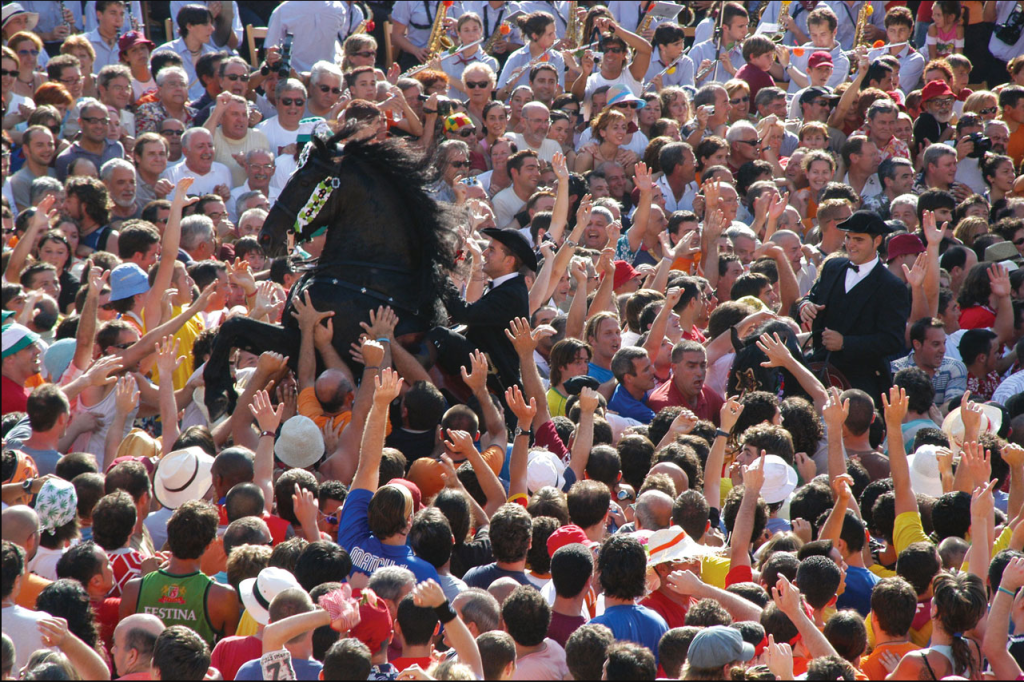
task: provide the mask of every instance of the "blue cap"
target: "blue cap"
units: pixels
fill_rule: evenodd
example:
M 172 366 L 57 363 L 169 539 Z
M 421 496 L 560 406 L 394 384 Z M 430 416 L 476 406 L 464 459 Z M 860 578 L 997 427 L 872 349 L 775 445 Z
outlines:
M 109 301 L 112 302 L 128 298 L 134 295 L 149 292 L 150 286 L 147 274 L 136 263 L 124 263 L 114 268 L 109 279 L 111 290 Z
M 58 382 L 72 361 L 77 345 L 76 339 L 66 338 L 55 341 L 44 353 L 42 362 L 45 378 L 54 383 Z

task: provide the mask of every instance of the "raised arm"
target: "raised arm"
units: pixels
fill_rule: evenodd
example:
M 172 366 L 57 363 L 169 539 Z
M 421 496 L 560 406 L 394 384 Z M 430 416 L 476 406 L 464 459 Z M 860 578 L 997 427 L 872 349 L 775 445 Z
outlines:
M 908 409 L 909 401 L 903 388 L 892 386 L 888 397 L 883 393 L 882 398 L 888 441 L 890 469 L 894 487 L 895 501 L 895 513 L 897 517 L 903 513 L 918 511 L 917 500 L 910 481 L 909 468 L 901 429 L 903 421 Z
M 359 454 L 359 460 L 350 490 L 363 489 L 375 492 L 379 481 L 379 470 L 385 434 L 385 427 L 389 405 L 400 393 L 403 381 L 396 372 L 387 368 L 375 380 L 375 388 L 372 406 L 362 436 Z
M 599 395 L 597 391 L 588 387 L 583 387 L 579 396 L 579 403 L 581 410 L 579 423 L 573 441 L 569 466 L 576 476 L 577 480 L 583 480 L 585 476 L 585 471 L 593 445 L 594 435 L 594 414 L 599 404 Z
M 147 325 L 152 328 L 160 324 L 162 316 L 161 303 L 166 292 L 171 285 L 176 259 L 180 244 L 182 214 L 184 207 L 198 201 L 197 197 L 187 197 L 187 192 L 194 182 L 194 177 L 186 176 L 178 181 L 171 205 L 167 223 L 161 238 L 161 257 L 158 262 L 156 274 L 149 290 L 146 295 L 144 314 Z
M 758 348 L 769 358 L 761 363 L 761 367 L 780 367 L 786 369 L 795 377 L 802 388 L 809 394 L 816 409 L 820 411 L 824 409 L 828 396 L 824 386 L 816 376 L 801 362 L 795 358 L 776 332 L 774 335 L 762 334 L 757 343 Z
M 487 388 L 487 379 L 489 366 L 486 356 L 479 350 L 475 350 L 470 357 L 470 367 L 469 372 L 464 365 L 461 369 L 461 373 L 464 383 L 469 387 L 480 404 L 486 430 L 486 435 L 481 437 L 481 446 L 485 449 L 494 445 L 504 452 L 507 441 L 507 431 L 503 417 L 492 400 Z
M 185 357 L 178 357 L 180 341 L 171 336 L 166 336 L 159 344 L 157 350 L 157 366 L 161 380 L 159 387 L 159 404 L 162 429 L 161 440 L 163 453 L 171 452 L 179 434 L 178 412 L 172 378 L 174 373 L 180 366 Z
M 466 431 L 448 429 L 447 435 L 450 440 L 445 441 L 445 445 L 453 452 L 463 455 L 470 463 L 477 476 L 478 480 L 487 500 L 484 510 L 488 517 L 494 513 L 506 501 L 504 488 L 498 477 L 476 449 L 471 435 Z
M 860 95 L 861 85 L 867 73 L 869 62 L 866 51 L 863 51 L 858 53 L 858 62 L 857 71 L 850 85 L 843 94 L 829 118 L 827 123 L 831 127 L 842 128 L 847 112 L 853 107 Z
M 630 252 L 635 252 L 639 250 L 642 244 L 642 238 L 648 226 L 651 211 L 653 192 L 652 174 L 644 162 L 638 162 L 635 166 L 634 182 L 641 192 L 633 218 L 633 223 L 626 233 Z
M 730 542 L 730 567 L 751 566 L 749 549 L 753 529 L 754 519 L 764 481 L 764 471 L 766 460 L 766 453 L 762 449 L 758 466 L 743 466 L 743 495 Z
M 226 91 L 218 94 L 215 100 L 214 108 L 207 119 L 203 126 L 213 135 L 215 135 L 217 127 L 228 106 L 231 102 L 233 97 L 231 93 Z
M 988 569 L 991 559 L 991 549 L 995 541 L 994 532 L 994 502 L 992 492 L 997 482 L 993 480 L 982 487 L 978 487 L 973 491 L 970 509 L 971 523 L 970 527 L 971 543 L 968 554 L 969 564 L 969 572 L 977 576 L 984 582 L 988 577 Z
M 13 283 L 19 282 L 21 272 L 24 268 L 32 249 L 44 231 L 59 217 L 57 212 L 53 207 L 57 196 L 51 194 L 40 201 L 29 221 L 28 226 L 25 233 L 15 246 L 4 272 L 4 280 Z
M 146 333 L 143 337 L 124 352 L 123 359 L 125 366 L 133 366 L 147 359 L 155 348 L 158 341 L 167 335 L 173 335 L 196 314 L 206 308 L 217 286 L 216 284 L 212 284 L 203 291 L 192 305 L 181 313 Z
M 798 630 L 808 651 L 813 658 L 838 655 L 826 637 L 815 625 L 804 609 L 800 591 L 784 576 L 780 574 L 778 584 L 771 590 L 773 599 L 778 607 L 793 623 Z
M 36 626 L 41 636 L 42 642 L 46 647 L 56 647 L 65 655 L 75 671 L 84 679 L 105 680 L 111 679 L 110 671 L 105 661 L 96 650 L 88 645 L 68 630 L 67 622 L 64 618 L 46 617 L 37 621 Z
M 735 621 L 759 621 L 763 610 L 757 605 L 742 597 L 707 583 L 691 571 L 681 570 L 672 572 L 667 578 L 668 587 L 679 594 L 688 595 L 696 599 L 713 599 L 729 612 Z
M 520 359 L 522 381 L 526 398 L 531 401 L 536 401 L 537 410 L 533 420 L 533 427 L 537 428 L 549 421 L 551 418 L 542 381 L 533 356 L 538 341 L 544 330 L 535 330 L 531 332 L 529 321 L 525 318 L 520 317 L 512 320 L 509 327 L 505 332 L 506 336 L 512 343 Z
M 300 391 L 313 387 L 316 377 L 315 329 L 321 321 L 334 315 L 334 312 L 318 312 L 310 302 L 308 289 L 303 295 L 294 297 L 292 303 L 293 307 L 292 315 L 298 322 L 301 337 L 296 380 Z
M 434 609 L 450 640 L 460 662 L 470 668 L 477 679 L 484 679 L 482 661 L 476 640 L 468 628 L 448 602 L 441 587 L 432 579 L 416 584 L 411 593 L 416 606 Z
M 254 458 L 254 479 L 261 488 L 265 499 L 265 511 L 269 513 L 273 510 L 274 496 L 273 473 L 275 436 L 284 412 L 284 404 L 280 402 L 275 410 L 272 406 L 267 390 L 259 390 L 253 397 L 252 402 L 249 406 L 249 411 L 256 420 L 261 431 Z
M 642 82 L 650 65 L 652 50 L 652 45 L 642 37 L 623 28 L 613 19 L 609 18 L 603 19 L 598 18 L 595 23 L 600 32 L 608 31 L 625 42 L 627 46 L 634 50 L 634 57 L 628 68 L 630 73 L 636 81 Z
M 140 393 L 135 378 L 129 374 L 119 378 L 114 389 L 115 393 L 115 411 L 108 428 L 104 444 L 103 471 L 107 470 L 112 464 L 124 436 L 125 424 L 128 416 L 139 404 Z M 171 452 L 166 448 L 163 452 Z
M 854 480 L 849 475 L 844 474 L 832 481 L 832 487 L 835 498 L 835 503 L 824 525 L 819 532 L 818 540 L 830 540 L 837 546 L 841 534 L 847 509 L 852 498 L 851 486 Z
M 85 370 L 92 363 L 97 320 L 98 296 L 109 278 L 110 271 L 102 271 L 98 266 L 89 265 L 86 275 L 88 288 L 76 331 L 76 347 L 72 362 L 80 370 Z
M 721 508 L 721 478 L 724 465 L 728 436 L 745 407 L 734 397 L 729 397 L 720 410 L 720 428 L 716 431 L 716 435 L 706 463 L 704 474 L 704 488 L 703 493 L 710 507 L 716 509 Z
M 669 319 L 682 296 L 682 290 L 676 286 L 668 290 L 661 309 L 652 324 L 643 347 L 647 353 L 649 358 L 656 358 L 660 351 Z
M 613 310 L 612 303 L 614 296 L 614 250 L 606 247 L 602 252 L 597 265 L 598 273 L 603 276 L 588 311 L 588 317 L 600 311 Z
M 506 402 L 518 421 L 518 428 L 515 435 L 510 460 L 509 474 L 510 478 L 509 499 L 513 499 L 518 495 L 527 495 L 527 477 L 528 451 L 530 444 L 530 436 L 538 409 L 538 401 L 532 397 L 527 402 L 518 386 L 512 386 L 505 392 Z
M 1009 629 L 1016 592 L 1024 585 L 1024 557 L 1017 556 L 1011 559 L 1004 569 L 999 587 L 994 593 L 992 600 L 983 642 L 983 653 L 988 660 L 996 679 L 1019 679 L 1023 673 L 1020 666 L 1008 650 Z
M 570 269 L 571 276 L 576 281 L 576 290 L 571 301 L 566 324 L 565 338 L 582 339 L 585 327 L 587 300 L 587 286 L 588 278 L 587 265 L 581 258 L 572 262 Z

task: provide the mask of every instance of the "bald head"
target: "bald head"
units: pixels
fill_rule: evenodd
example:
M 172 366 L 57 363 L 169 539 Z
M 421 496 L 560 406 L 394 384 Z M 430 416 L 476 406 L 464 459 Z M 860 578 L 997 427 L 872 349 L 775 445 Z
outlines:
M 34 537 L 39 529 L 39 519 L 37 513 L 30 507 L 26 505 L 13 505 L 2 512 L 2 539 L 12 542 L 27 550 L 26 543 L 31 544 L 39 538 Z
M 328 369 L 319 375 L 314 385 L 315 394 L 325 413 L 330 414 L 337 414 L 347 407 L 350 397 L 353 393 L 354 388 L 346 373 L 336 369 Z
M 648 490 L 641 494 L 637 500 L 635 511 L 636 529 L 654 531 L 666 528 L 671 524 L 671 518 L 673 503 L 673 499 L 663 492 L 656 490 Z
M 116 673 L 121 676 L 142 672 L 148 672 L 151 666 L 153 651 L 157 637 L 163 632 L 166 626 L 158 617 L 150 614 L 132 614 L 121 620 L 115 627 L 113 641 L 113 659 Z
M 486 591 L 493 596 L 497 601 L 500 606 L 508 597 L 515 589 L 519 587 L 519 583 L 511 577 L 502 577 L 493 582 Z
M 535 102 L 530 102 L 524 105 L 522 109 L 522 115 L 526 116 L 532 113 L 538 115 L 549 115 L 549 108 L 543 103 L 534 101 Z
M 671 478 L 676 488 L 676 495 L 689 490 L 688 477 L 685 471 L 676 464 L 667 461 L 655 464 L 650 470 L 648 475 L 655 474 L 666 474 Z
M 162 621 L 154 615 L 138 613 L 127 616 L 120 621 L 115 628 L 115 637 L 120 633 L 130 634 L 134 630 L 145 632 L 153 636 L 154 640 L 166 627 Z
M 212 465 L 211 472 L 218 497 L 224 497 L 231 488 L 240 483 L 253 482 L 254 474 L 253 453 L 245 447 L 232 447 L 226 449 L 217 455 Z

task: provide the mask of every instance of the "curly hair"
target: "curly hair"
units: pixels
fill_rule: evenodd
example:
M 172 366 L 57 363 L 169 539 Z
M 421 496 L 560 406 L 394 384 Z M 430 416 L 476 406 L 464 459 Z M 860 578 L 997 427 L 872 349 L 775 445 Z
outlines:
M 219 521 L 219 514 L 214 506 L 203 500 L 189 500 L 176 509 L 167 522 L 167 542 L 171 552 L 177 559 L 199 559 L 216 537 Z
M 64 578 L 49 584 L 38 595 L 36 605 L 37 609 L 56 617 L 66 619 L 68 626 L 68 630 L 89 646 L 99 651 L 100 637 L 89 595 L 84 587 L 77 580 Z
M 597 568 L 601 585 L 606 596 L 627 600 L 643 597 L 646 589 L 645 579 L 647 563 L 646 552 L 637 539 L 628 535 L 615 534 L 606 540 L 600 550 Z
M 792 438 L 793 447 L 796 452 L 802 452 L 811 456 L 815 453 L 824 434 L 824 426 L 813 405 L 806 399 L 798 396 L 794 396 L 785 399 L 780 406 L 780 410 L 782 417 L 782 427 L 786 429 Z
M 496 561 L 511 563 L 521 561 L 526 558 L 532 537 L 532 519 L 529 514 L 522 506 L 512 503 L 507 503 L 498 509 L 491 519 L 490 531 L 493 555 Z
M 65 193 L 67 198 L 74 196 L 81 202 L 83 209 L 88 216 L 99 225 L 107 225 L 110 221 L 110 210 L 112 203 L 106 186 L 97 179 L 85 176 L 76 176 L 68 178 L 65 187 Z

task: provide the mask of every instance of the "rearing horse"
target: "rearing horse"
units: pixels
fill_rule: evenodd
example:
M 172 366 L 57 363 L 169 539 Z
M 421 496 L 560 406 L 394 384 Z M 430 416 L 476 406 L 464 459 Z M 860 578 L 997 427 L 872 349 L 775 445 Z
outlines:
M 447 320 L 438 296 L 446 271 L 454 267 L 456 214 L 451 208 L 440 205 L 424 192 L 429 182 L 425 160 L 399 140 L 340 142 L 351 136 L 351 127 L 325 140 L 315 135 L 304 149 L 299 164 L 266 219 L 258 240 L 269 256 L 286 256 L 288 232 L 296 232 L 297 240 L 305 240 L 326 227 L 326 240 L 320 258 L 290 291 L 280 326 L 235 316 L 221 326 L 204 372 L 207 405 L 212 418 L 234 407 L 235 396 L 228 363 L 231 349 L 238 348 L 257 354 L 269 350 L 289 355 L 293 370 L 297 364 L 301 333 L 291 313 L 291 298 L 308 291 L 313 305 L 320 311 L 333 311 L 334 347 L 347 360 L 350 344 L 357 340 L 370 310 L 382 305 L 392 306 L 400 318 L 396 336 L 423 332 Z

